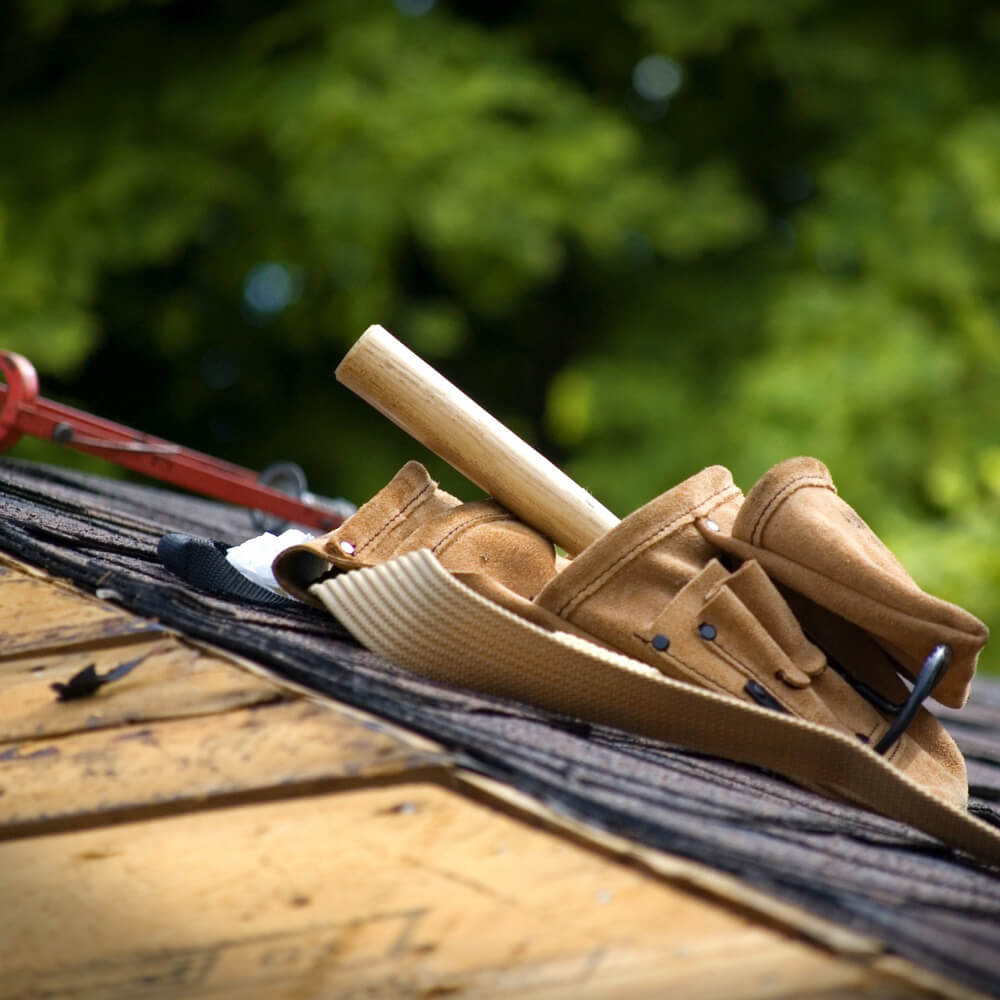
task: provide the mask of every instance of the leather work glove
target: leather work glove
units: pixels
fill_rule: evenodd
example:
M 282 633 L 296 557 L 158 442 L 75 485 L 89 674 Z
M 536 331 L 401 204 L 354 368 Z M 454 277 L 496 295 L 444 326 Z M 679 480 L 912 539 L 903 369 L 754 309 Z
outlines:
M 924 593 L 854 511 L 837 496 L 828 472 L 818 460 L 802 458 L 782 463 L 768 472 L 745 499 L 726 468 L 710 466 L 640 508 L 570 561 L 558 557 L 551 542 L 491 500 L 464 504 L 438 488 L 421 464 L 410 461 L 391 482 L 335 531 L 280 554 L 272 569 L 283 588 L 312 604 L 321 604 L 316 582 L 331 574 L 372 567 L 427 548 L 447 571 L 498 609 L 514 615 L 552 633 L 569 634 L 649 665 L 667 677 L 846 734 L 881 751 L 890 764 L 939 798 L 964 806 L 968 795 L 964 759 L 945 729 L 917 701 L 907 707 L 904 732 L 893 728 L 910 693 L 899 677 L 916 678 L 934 645 L 948 643 L 955 659 L 933 694 L 950 706 L 963 703 L 979 652 L 988 637 L 985 626 L 965 611 Z M 450 628 L 446 610 L 436 628 Z

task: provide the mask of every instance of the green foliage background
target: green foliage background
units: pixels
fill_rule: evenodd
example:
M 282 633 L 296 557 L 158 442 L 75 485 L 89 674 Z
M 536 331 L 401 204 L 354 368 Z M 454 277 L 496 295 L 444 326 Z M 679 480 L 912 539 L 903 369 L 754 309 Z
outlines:
M 0 16 L 0 346 L 26 353 L 40 369 L 46 394 L 257 468 L 280 457 L 299 460 L 319 492 L 365 499 L 408 457 L 427 455 L 332 381 L 336 361 L 370 322 L 387 326 L 622 515 L 706 464 L 726 463 L 746 489 L 776 460 L 811 453 L 828 463 L 843 494 L 870 521 L 926 588 L 1000 621 L 1000 13 L 989 2 L 813 0 L 634 0 L 485 3 L 437 0 L 243 0 L 16 0 Z M 72 453 L 26 441 L 17 453 L 66 463 Z M 440 462 L 428 462 L 449 488 L 472 495 Z

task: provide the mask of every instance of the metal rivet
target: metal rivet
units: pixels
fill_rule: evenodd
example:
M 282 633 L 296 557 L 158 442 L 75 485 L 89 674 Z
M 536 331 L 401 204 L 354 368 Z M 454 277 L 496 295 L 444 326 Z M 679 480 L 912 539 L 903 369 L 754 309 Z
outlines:
M 715 532 L 719 532 L 720 528 L 718 524 L 713 520 L 709 518 L 705 518 L 702 522 L 708 531 Z
M 651 641 L 652 646 L 659 651 L 666 651 L 670 645 L 670 641 L 668 637 L 662 634 L 655 634 Z
M 715 640 L 717 633 L 715 626 L 708 623 L 703 623 L 698 626 L 698 632 L 703 639 L 710 640 Z
M 354 544 L 349 541 L 343 540 L 339 542 L 339 546 L 343 553 L 350 556 L 354 554 L 356 548 Z

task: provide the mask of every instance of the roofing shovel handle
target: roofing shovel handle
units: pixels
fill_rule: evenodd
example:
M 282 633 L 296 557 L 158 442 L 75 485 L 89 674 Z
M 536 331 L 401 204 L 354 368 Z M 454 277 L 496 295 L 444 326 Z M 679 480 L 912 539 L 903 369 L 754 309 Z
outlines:
M 478 405 L 381 326 L 373 325 L 355 343 L 336 370 L 337 379 L 522 519 L 574 555 L 618 524 L 619 519 L 564 473 Z

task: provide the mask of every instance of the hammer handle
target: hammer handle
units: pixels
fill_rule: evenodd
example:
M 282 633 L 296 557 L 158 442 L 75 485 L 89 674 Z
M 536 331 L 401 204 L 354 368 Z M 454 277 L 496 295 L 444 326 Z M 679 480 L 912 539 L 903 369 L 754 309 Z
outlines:
M 383 328 L 374 324 L 361 336 L 336 369 L 336 378 L 523 520 L 549 537 L 573 556 L 616 525 L 619 519 L 555 466 L 467 396 Z

